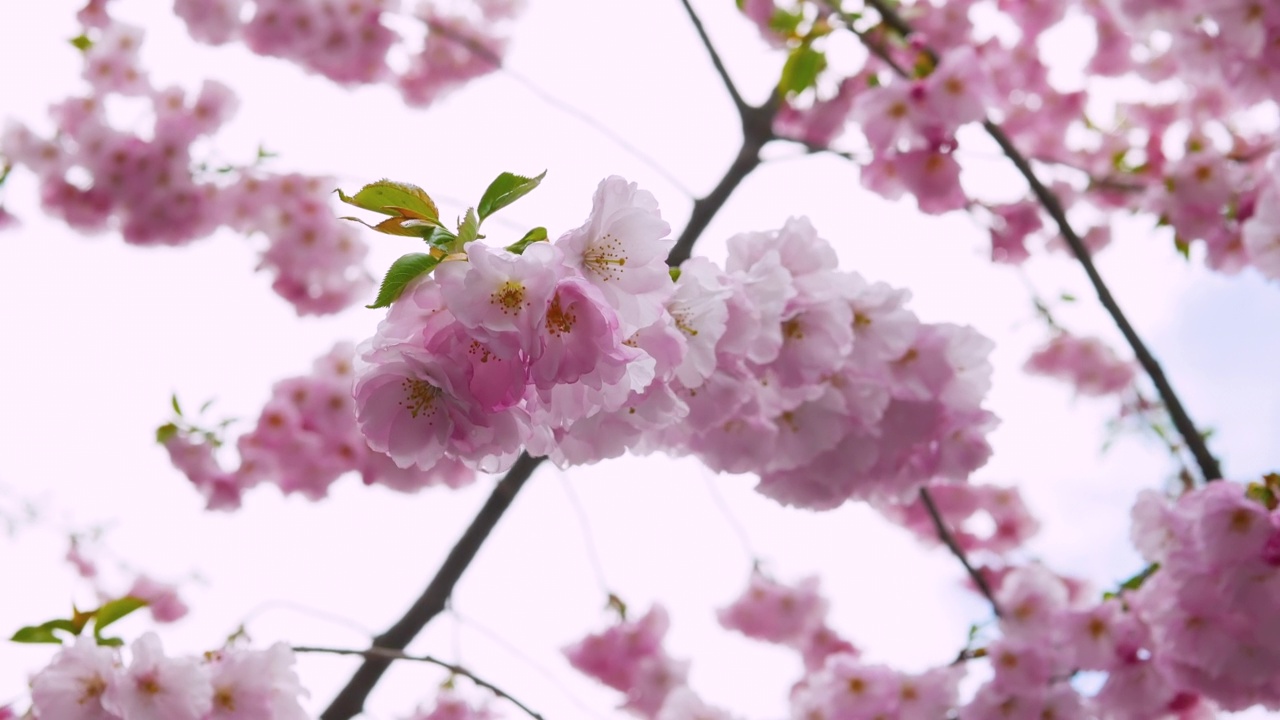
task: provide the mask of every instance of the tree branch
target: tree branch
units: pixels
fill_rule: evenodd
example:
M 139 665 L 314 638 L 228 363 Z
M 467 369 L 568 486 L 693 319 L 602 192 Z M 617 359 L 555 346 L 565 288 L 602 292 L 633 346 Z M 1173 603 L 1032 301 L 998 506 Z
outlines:
M 761 164 L 760 151 L 772 138 L 772 121 L 777 109 L 776 103 L 772 102 L 764 106 L 748 108 L 743 117 L 744 136 L 742 145 L 736 157 L 717 185 L 708 195 L 695 200 L 687 225 L 668 256 L 668 264 L 675 268 L 690 257 L 693 245 L 741 182 L 756 168 Z
M 939 538 L 959 561 L 991 606 L 995 615 L 1001 617 L 1002 613 L 993 591 L 986 579 L 969 561 L 965 552 L 959 545 L 941 515 L 927 487 L 922 487 L 920 491 L 920 497 L 933 523 Z
M 1206 442 L 1189 415 L 1155 357 L 1128 320 L 1099 273 L 1083 240 L 1070 224 L 1060 200 L 1038 177 L 1027 158 L 1020 152 L 1000 126 L 986 119 L 982 127 L 994 139 L 1031 187 L 1032 192 L 1056 224 L 1061 234 L 1085 272 L 1101 303 L 1113 320 L 1132 349 L 1136 358 L 1154 385 L 1172 421 L 1195 460 L 1205 481 L 1214 481 L 1222 477 L 1219 463 L 1209 450 Z M 880 14 L 883 22 L 905 38 L 914 32 L 907 22 L 882 0 L 864 0 Z M 937 64 L 937 54 L 927 47 L 922 49 Z
M 373 647 L 383 651 L 402 651 L 431 619 L 442 612 L 455 586 L 492 530 L 510 505 L 516 495 L 544 458 L 535 458 L 523 453 L 499 483 L 470 525 L 455 545 L 423 593 L 399 621 L 372 641 Z M 361 712 L 367 697 L 391 663 L 391 659 L 374 654 L 365 656 L 365 660 L 321 716 L 321 720 L 348 720 Z
M 710 39 L 700 18 L 688 0 L 681 1 L 715 68 L 740 115 L 744 115 L 753 108 L 744 100 L 730 76 L 718 52 Z
M 322 647 L 299 646 L 291 648 L 297 653 L 319 653 L 341 655 L 355 655 L 370 659 L 376 659 L 390 661 L 401 660 L 426 663 L 449 670 L 452 674 L 466 677 L 478 686 L 488 690 L 497 696 L 510 702 L 535 720 L 545 720 L 541 715 L 498 687 L 478 677 L 463 667 L 443 661 L 428 655 L 408 655 L 399 650 L 375 646 L 365 650 L 346 649 Z

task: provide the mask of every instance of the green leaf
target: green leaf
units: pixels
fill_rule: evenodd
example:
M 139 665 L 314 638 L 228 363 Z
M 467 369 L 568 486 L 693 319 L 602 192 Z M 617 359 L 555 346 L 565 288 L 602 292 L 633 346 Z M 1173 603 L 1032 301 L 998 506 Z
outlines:
M 95 637 L 99 637 L 102 630 L 118 620 L 148 605 L 147 601 L 131 596 L 127 596 L 108 602 L 100 607 L 96 612 L 94 629 Z
M 513 203 L 536 188 L 545 176 L 546 170 L 532 178 L 505 172 L 501 174 L 488 186 L 481 199 L 477 208 L 480 223 L 495 212 Z
M 824 53 L 813 48 L 811 44 L 805 42 L 793 50 L 789 55 L 784 66 L 779 86 L 780 91 L 789 95 L 798 94 L 814 86 L 820 73 L 827 68 L 827 60 Z
M 1180 237 L 1175 237 L 1175 248 L 1177 251 L 1184 259 L 1189 260 L 1190 250 L 1190 243 Z
M 171 405 L 176 414 L 181 417 L 183 413 L 178 400 L 174 392 L 171 396 Z
M 1277 505 L 1277 498 L 1274 492 L 1264 484 L 1252 483 L 1247 486 L 1245 495 L 1248 498 L 1263 505 L 1269 509 L 1274 509 Z
M 546 228 L 540 226 L 532 229 L 525 234 L 520 240 L 506 248 L 509 251 L 516 254 L 522 254 L 527 247 L 534 243 L 539 242 L 547 241 L 548 235 Z
M 342 201 L 360 208 L 395 217 L 412 218 L 438 224 L 439 220 L 437 207 L 432 199 L 419 187 L 405 183 L 400 183 L 385 179 L 365 186 L 353 196 L 348 196 L 339 189 L 337 191 Z
M 799 35 L 799 28 L 804 19 L 804 11 L 789 11 L 776 7 L 768 23 L 771 30 L 786 38 L 793 38 Z
M 86 51 L 92 47 L 94 43 L 86 34 L 83 33 L 69 40 L 70 44 L 82 52 Z
M 464 219 L 459 225 L 457 236 L 455 243 L 455 250 L 459 251 L 469 242 L 476 240 L 479 236 L 478 232 L 479 228 L 479 221 L 474 209 L 469 208 L 466 213 Z
M 452 233 L 431 221 L 411 217 L 399 216 L 388 218 L 372 225 L 359 218 L 348 216 L 343 216 L 338 219 L 357 222 L 375 231 L 391 235 L 413 237 L 418 237 L 424 240 L 435 237 L 442 232 L 452 238 Z
M 1152 563 L 1141 571 L 1120 584 L 1120 590 L 1138 590 L 1146 580 L 1158 571 L 1160 567 L 1160 563 Z
M 53 628 L 50 628 L 43 626 L 29 626 L 21 628 L 9 639 L 13 642 L 24 643 L 39 643 L 62 644 L 62 640 L 53 633 Z
M 365 307 L 372 309 L 388 307 L 399 297 L 409 283 L 418 277 L 431 271 L 439 262 L 439 258 L 428 254 L 420 253 L 411 253 L 403 256 L 396 260 L 389 269 L 382 283 L 375 302 Z
M 1069 302 L 1067 303 L 1075 302 L 1077 299 L 1073 294 L 1065 292 L 1060 294 L 1060 299 L 1064 302 Z
M 123 646 L 124 642 L 121 638 L 111 637 L 103 637 L 99 636 L 95 638 L 98 645 L 101 646 L 118 647 Z
M 73 620 L 65 619 L 52 620 L 42 624 L 39 628 L 63 630 L 77 636 L 83 628 L 77 625 Z
M 180 429 L 173 423 L 167 423 L 156 429 L 156 443 L 163 444 L 177 435 Z

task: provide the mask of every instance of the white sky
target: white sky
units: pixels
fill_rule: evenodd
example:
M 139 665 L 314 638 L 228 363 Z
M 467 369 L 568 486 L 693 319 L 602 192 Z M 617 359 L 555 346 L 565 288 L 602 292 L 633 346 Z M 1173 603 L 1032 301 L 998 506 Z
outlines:
M 493 485 L 404 496 L 344 479 L 323 504 L 254 491 L 239 514 L 210 514 L 151 438 L 176 390 L 189 407 L 216 396 L 215 413 L 253 420 L 276 379 L 303 373 L 336 340 L 368 336 L 381 314 L 358 307 L 334 318 L 299 320 L 253 268 L 258 244 L 224 232 L 182 250 L 132 248 L 113 236 L 80 237 L 38 215 L 33 178 L 19 170 L 3 196 L 25 225 L 0 237 L 0 509 L 28 497 L 42 509 L 39 521 L 0 541 L 0 634 L 63 613 L 72 599 L 92 606 L 92 594 L 63 561 L 66 531 L 107 524 L 106 547 L 131 566 L 182 586 L 192 615 L 160 631 L 170 651 L 199 652 L 216 646 L 261 603 L 303 605 L 379 633 L 415 598 Z M 860 505 L 820 514 L 783 509 L 752 492 L 750 478 L 713 476 L 692 462 L 647 457 L 561 472 L 540 468 L 458 586 L 455 616 L 440 617 L 410 649 L 457 660 L 555 720 L 611 715 L 618 697 L 571 671 L 557 650 L 610 620 L 566 486 L 581 500 L 608 586 L 639 612 L 658 599 L 672 611 L 671 653 L 692 660 L 692 684 L 709 701 L 751 718 L 781 718 L 800 666 L 790 654 L 719 630 L 713 613 L 744 588 L 751 562 L 708 490 L 713 485 L 774 575 L 785 580 L 819 572 L 833 604 L 832 624 L 877 660 L 916 669 L 953 658 L 984 606 L 956 588 L 962 570 L 944 551 L 928 551 Z M 1019 273 L 986 261 L 984 236 L 965 215 L 925 219 L 909 204 L 888 204 L 860 190 L 855 169 L 835 158 L 809 157 L 771 162 L 746 181 L 699 242 L 698 251 L 719 258 L 730 233 L 776 228 L 790 215 L 807 214 L 839 250 L 842 266 L 914 291 L 912 307 L 923 319 L 971 324 L 998 342 L 990 406 L 1004 421 L 992 437 L 997 455 L 976 479 L 1019 484 L 1045 526 L 1033 549 L 1053 567 L 1108 585 L 1141 567 L 1125 540 L 1133 493 L 1162 483 L 1171 467 L 1154 444 L 1129 439 L 1098 456 L 1109 402 L 1073 399 L 1069 390 L 1017 370 L 1043 336 Z M 204 77 L 222 78 L 241 94 L 240 113 L 216 140 L 219 158 L 250 159 L 259 143 L 280 154 L 272 169 L 336 175 L 345 189 L 385 176 L 419 184 L 437 197 L 445 213 L 461 210 L 500 171 L 549 174 L 541 189 L 498 216 L 558 233 L 582 222 L 599 179 L 619 173 L 653 191 L 677 233 L 690 207 L 689 197 L 583 124 L 544 103 L 508 75 L 487 77 L 427 111 L 406 111 L 388 87 L 344 92 L 281 61 L 191 43 L 164 3 L 118 0 L 117 16 L 148 28 L 143 57 L 157 84 L 197 88 Z M 534 3 L 518 28 L 508 64 L 541 88 L 598 118 L 700 193 L 714 185 L 738 148 L 736 117 L 677 1 L 564 0 Z M 1137 327 L 1148 338 L 1199 423 L 1216 428 L 1214 443 L 1230 476 L 1241 478 L 1280 466 L 1280 401 L 1275 390 L 1280 294 L 1253 273 L 1223 279 L 1180 261 L 1168 238 L 1137 222 L 1125 224 L 1099 264 Z M 7 3 L 0 16 L 0 112 L 46 131 L 46 105 L 80 89 L 78 55 L 65 41 L 76 34 L 73 2 Z M 780 65 L 726 0 L 697 2 L 733 73 L 751 99 L 762 99 Z M 254 640 L 359 647 L 368 635 L 311 614 L 277 607 L 248 624 Z M 1031 262 L 1029 273 L 1044 296 L 1070 291 L 1082 300 L 1058 313 L 1075 330 L 1117 338 L 1072 263 L 1056 256 Z M 441 672 L 408 664 L 395 667 L 370 701 L 368 718 L 395 718 L 433 694 Z M 0 704 L 23 696 L 27 673 L 45 664 L 53 649 L 0 643 Z M 307 656 L 298 665 L 318 713 L 356 664 L 353 659 Z M 1016 187 L 1008 171 L 980 147 L 972 153 L 966 185 Z M 372 236 L 374 274 L 416 241 Z M 126 638 L 149 629 L 141 616 L 119 624 Z

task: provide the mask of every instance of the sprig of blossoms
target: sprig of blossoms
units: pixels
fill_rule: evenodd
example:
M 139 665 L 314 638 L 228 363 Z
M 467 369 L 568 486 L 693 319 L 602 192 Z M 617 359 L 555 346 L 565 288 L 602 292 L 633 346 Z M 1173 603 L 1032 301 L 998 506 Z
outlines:
M 355 229 L 337 220 L 329 206 L 332 180 L 295 174 L 273 174 L 257 169 L 222 168 L 225 172 L 210 172 L 194 159 L 193 143 L 213 135 L 235 113 L 236 99 L 229 87 L 207 80 L 196 95 L 179 88 L 155 88 L 137 61 L 143 30 L 112 20 L 101 2 L 94 13 L 82 15 L 94 36 L 84 53 L 86 78 L 91 91 L 56 104 L 51 112 L 58 129 L 52 137 L 45 138 L 12 119 L 0 134 L 0 154 L 15 165 L 30 169 L 38 178 L 44 210 L 82 232 L 118 231 L 127 243 L 141 245 L 181 245 L 209 235 L 224 225 L 247 235 L 260 233 L 268 239 L 260 267 L 274 272 L 273 288 L 302 314 L 325 314 L 340 311 L 368 290 L 372 281 L 362 264 L 367 248 Z M 142 101 L 154 117 L 149 129 L 121 129 L 111 118 L 106 105 L 123 97 Z
M 787 51 L 790 65 L 818 69 L 805 75 L 783 73 L 784 110 L 777 116 L 775 132 L 818 149 L 844 136 L 856 146 L 864 186 L 892 200 L 911 195 L 926 214 L 985 207 L 979 218 L 990 229 L 993 261 L 1019 263 L 1029 257 L 1028 240 L 1041 237 L 1049 248 L 1062 248 L 1034 197 L 983 202 L 983 194 L 961 186 L 962 126 L 992 119 L 1049 182 L 1092 253 L 1108 244 L 1117 212 L 1141 212 L 1169 229 L 1180 253 L 1202 246 L 1209 266 L 1230 273 L 1251 265 L 1270 278 L 1277 278 L 1278 237 L 1270 214 L 1276 148 L 1273 117 L 1280 94 L 1280 72 L 1276 71 L 1280 33 L 1280 10 L 1260 0 L 1149 2 L 1140 1 L 996 2 L 994 10 L 1017 31 L 993 34 L 974 23 L 973 0 L 940 3 L 915 0 L 892 5 L 911 35 L 902 37 L 902 26 L 871 13 L 842 12 L 829 2 L 775 2 L 738 3 L 774 47 Z M 1053 83 L 1040 40 L 1049 30 L 1084 18 L 1097 40 L 1081 84 Z M 826 66 L 827 37 L 849 29 L 872 51 L 864 64 L 838 77 Z M 1113 77 L 1146 89 L 1117 102 Z
M 31 679 L 31 696 L 35 717 L 45 720 L 304 720 L 308 719 L 297 698 L 306 695 L 293 669 L 293 653 L 287 645 L 278 644 L 266 650 L 230 648 L 206 654 L 201 658 L 167 656 L 157 636 L 148 632 L 131 645 L 127 666 L 121 649 L 96 645 L 85 637 L 59 651 L 50 664 Z
M 594 462 L 630 451 L 697 455 L 717 471 L 759 473 L 761 491 L 785 503 L 814 508 L 833 507 L 850 498 L 898 497 L 936 476 L 964 480 L 991 452 L 984 438 L 995 418 L 980 406 L 989 381 L 988 342 L 966 327 L 921 324 L 904 306 L 908 295 L 837 270 L 834 250 L 805 219 L 792 220 L 780 231 L 733 237 L 725 271 L 696 257 L 671 274 L 663 261 L 673 242 L 652 195 L 614 176 L 599 184 L 587 222 L 556 240 L 502 250 L 449 233 L 426 270 L 399 296 L 373 338 L 362 345 L 355 387 L 358 424 L 373 449 L 387 454 L 401 467 L 429 468 L 445 457 L 491 473 L 508 468 L 522 449 L 566 465 Z M 436 223 L 433 205 L 413 194 L 425 219 L 391 218 L 394 233 Z M 377 204 L 369 190 L 364 205 L 391 215 L 400 208 Z
M 354 350 L 351 343 L 338 343 L 330 352 L 314 361 L 312 374 L 282 380 L 274 386 L 272 396 L 261 412 L 256 427 L 235 442 L 240 461 L 236 470 L 225 470 L 215 455 L 216 442 L 207 435 L 182 431 L 174 423 L 162 427 L 159 436 L 175 467 L 182 471 L 205 498 L 210 510 L 239 509 L 244 491 L 264 483 L 273 484 L 286 494 L 297 493 L 316 501 L 326 496 L 329 486 L 345 473 L 359 471 L 366 485 L 378 484 L 407 493 L 441 483 L 457 489 L 474 481 L 474 473 L 459 463 L 445 458 L 426 471 L 414 468 L 402 469 L 384 454 L 371 449 L 357 428 L 352 394 Z
M 421 23 L 422 33 L 419 47 L 394 29 L 399 3 L 388 0 L 174 0 L 174 11 L 185 23 L 192 38 L 215 46 L 241 40 L 252 52 L 289 61 L 306 70 L 347 86 L 387 82 L 399 90 L 407 104 L 423 108 L 469 81 L 500 69 L 511 21 L 523 10 L 524 0 L 476 0 L 467 4 L 424 0 L 408 18 Z M 408 68 L 394 71 L 388 57 L 398 52 L 410 53 Z

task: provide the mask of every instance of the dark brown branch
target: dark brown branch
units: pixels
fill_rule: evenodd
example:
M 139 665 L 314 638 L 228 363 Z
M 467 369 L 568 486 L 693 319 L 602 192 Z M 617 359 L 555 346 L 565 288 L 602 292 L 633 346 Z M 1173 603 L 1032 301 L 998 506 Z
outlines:
M 1113 320 L 1132 349 L 1136 358 L 1153 383 L 1172 421 L 1195 460 L 1205 481 L 1214 481 L 1222 477 L 1219 463 L 1209 450 L 1204 437 L 1196 427 L 1155 357 L 1130 323 L 1099 273 L 1083 240 L 1070 224 L 1060 200 L 1038 177 L 1027 158 L 1020 152 L 1000 126 L 987 119 L 983 124 L 984 129 L 997 143 L 1029 184 L 1032 192 L 1056 224 L 1061 234 L 1085 272 L 1101 303 Z M 882 0 L 864 0 L 879 13 L 883 22 L 905 38 L 913 32 L 909 24 Z M 927 48 L 924 50 L 936 64 L 937 54 Z
M 996 617 L 1002 617 L 1001 611 L 992 589 L 984 576 L 970 563 L 964 550 L 959 545 L 941 515 L 927 487 L 921 487 L 920 497 L 933 523 L 939 538 L 960 562 L 979 590 L 989 602 Z
M 756 168 L 761 164 L 760 151 L 773 138 L 772 123 L 777 110 L 777 102 L 771 102 L 763 106 L 747 108 L 743 115 L 743 143 L 734 161 L 714 189 L 707 195 L 695 201 L 687 225 L 668 256 L 668 264 L 675 268 L 690 257 L 693 245 L 741 182 Z
M 728 73 L 727 69 L 714 45 L 710 39 L 700 18 L 688 0 L 681 1 L 711 60 L 715 69 L 731 98 L 740 115 L 744 115 L 753 108 L 745 101 Z
M 1221 480 L 1222 474 L 1218 461 L 1210 452 L 1204 438 L 1184 407 L 1159 363 L 1128 320 L 1099 273 L 1083 240 L 1069 223 L 1058 197 L 1041 182 L 1025 157 L 1020 154 L 1006 133 L 996 123 L 986 120 L 982 126 L 998 144 L 1028 182 L 1034 194 L 1055 222 L 1060 232 L 1088 277 L 1101 303 L 1113 320 L 1134 352 L 1136 358 L 1153 383 L 1172 421 L 1195 460 L 1205 481 Z
M 363 656 L 366 660 L 371 659 L 390 661 L 400 660 L 426 663 L 449 670 L 452 674 L 466 677 L 478 686 L 487 689 L 495 695 L 508 701 L 536 720 L 544 720 L 543 716 L 533 710 L 500 688 L 478 677 L 461 666 L 443 661 L 428 655 L 409 655 L 399 650 L 375 646 L 365 650 L 346 649 L 322 647 L 299 646 L 292 648 L 295 653 L 315 653 Z
M 398 622 L 373 640 L 372 647 L 387 651 L 402 651 L 432 618 L 441 613 L 456 584 L 472 561 L 483 543 L 535 469 L 545 459 L 522 454 L 497 486 L 470 525 L 448 555 L 435 576 L 419 598 Z M 392 661 L 386 657 L 366 656 L 363 663 L 321 716 L 321 720 L 348 720 L 361 712 L 366 699 Z

